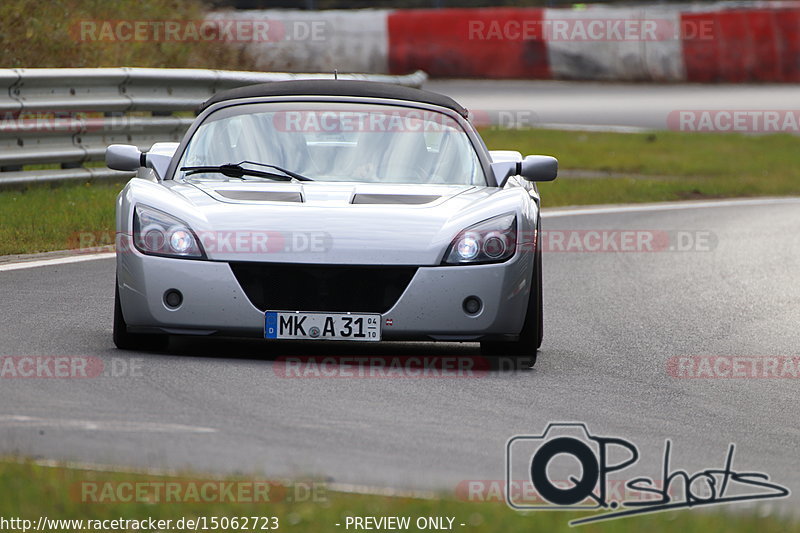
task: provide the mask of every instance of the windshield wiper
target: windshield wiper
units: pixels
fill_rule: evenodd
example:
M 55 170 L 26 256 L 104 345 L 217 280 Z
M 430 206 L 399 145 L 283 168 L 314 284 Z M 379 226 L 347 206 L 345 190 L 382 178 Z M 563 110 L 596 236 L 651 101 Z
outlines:
M 239 163 L 232 163 L 215 166 L 191 166 L 181 167 L 180 170 L 186 172 L 187 176 L 199 173 L 205 173 L 209 172 L 220 173 L 228 177 L 241 178 L 245 176 L 259 177 L 284 181 L 290 181 L 293 179 L 300 181 L 314 181 L 310 178 L 275 165 L 268 164 L 249 161 L 243 161 Z M 248 164 L 271 168 L 279 171 L 286 175 L 245 168 L 243 164 Z

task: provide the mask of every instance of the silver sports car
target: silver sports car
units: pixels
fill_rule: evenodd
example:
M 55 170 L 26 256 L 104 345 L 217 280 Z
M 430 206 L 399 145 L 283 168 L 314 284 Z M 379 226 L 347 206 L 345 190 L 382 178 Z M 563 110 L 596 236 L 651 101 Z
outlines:
M 534 357 L 542 339 L 542 288 L 539 194 L 534 182 L 555 179 L 558 161 L 550 156 L 523 156 L 513 151 L 489 151 L 468 119 L 468 111 L 450 98 L 432 92 L 372 82 L 333 80 L 264 83 L 220 93 L 207 101 L 181 143 L 156 143 L 146 154 L 129 145 L 111 145 L 105 157 L 109 168 L 139 171 L 119 195 L 116 208 L 117 266 L 114 342 L 121 349 L 157 347 L 171 335 L 249 336 L 274 341 L 303 339 L 376 342 L 402 340 L 479 342 L 484 353 Z

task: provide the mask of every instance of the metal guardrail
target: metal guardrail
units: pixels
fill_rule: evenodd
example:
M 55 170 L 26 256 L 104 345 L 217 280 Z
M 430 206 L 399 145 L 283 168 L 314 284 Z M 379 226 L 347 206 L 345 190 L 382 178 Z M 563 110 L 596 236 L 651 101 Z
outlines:
M 133 144 L 146 151 L 154 142 L 179 141 L 193 120 L 193 116 L 174 116 L 175 113 L 193 112 L 206 100 L 218 91 L 258 83 L 299 79 L 330 79 L 332 74 L 267 73 L 190 69 L 101 68 L 97 69 L 0 69 L 0 188 L 42 182 L 115 178 L 122 179 L 133 175 L 92 164 L 103 160 L 106 146 L 116 143 Z M 415 87 L 421 86 L 428 77 L 423 71 L 404 76 L 353 74 L 338 74 L 339 79 L 356 79 L 388 82 Z M 55 165 L 61 168 L 35 168 Z

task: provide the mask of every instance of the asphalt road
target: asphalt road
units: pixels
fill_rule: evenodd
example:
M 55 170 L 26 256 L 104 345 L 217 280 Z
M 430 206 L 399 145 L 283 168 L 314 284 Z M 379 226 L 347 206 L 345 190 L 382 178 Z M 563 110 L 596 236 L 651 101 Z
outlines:
M 574 126 L 605 127 L 629 127 L 656 130 L 670 129 L 669 116 L 675 111 L 737 110 L 760 111 L 797 109 L 797 88 L 789 84 L 730 85 L 694 84 L 656 85 L 651 84 L 513 80 L 430 80 L 423 88 L 449 95 L 483 119 L 487 118 L 506 126 L 517 125 L 523 127 L 550 125 L 554 127 Z
M 453 489 L 463 480 L 503 480 L 505 441 L 515 434 L 538 433 L 551 421 L 585 421 L 592 433 L 623 437 L 638 444 L 644 471 L 658 476 L 665 438 L 673 440 L 673 465 L 692 471 L 722 467 L 728 443 L 737 443 L 735 466 L 738 470 L 760 470 L 800 495 L 799 433 L 796 410 L 798 379 L 678 379 L 666 372 L 669 357 L 687 355 L 800 356 L 800 286 L 797 282 L 800 199 L 763 205 L 734 203 L 716 207 L 544 217 L 544 230 L 609 229 L 705 232 L 713 250 L 645 252 L 550 252 L 544 254 L 545 340 L 535 369 L 500 368 L 480 377 L 428 379 L 282 378 L 276 370 L 275 356 L 291 354 L 478 355 L 475 344 L 322 345 L 310 343 L 273 351 L 261 342 L 212 340 L 173 341 L 170 353 L 117 352 L 111 342 L 114 261 L 105 260 L 0 272 L 0 355 L 93 356 L 118 367 L 134 362 L 136 375 L 79 379 L 2 379 L 0 386 L 0 453 L 138 467 L 184 468 L 221 473 L 242 471 L 271 476 L 321 475 L 336 482 L 408 489 Z

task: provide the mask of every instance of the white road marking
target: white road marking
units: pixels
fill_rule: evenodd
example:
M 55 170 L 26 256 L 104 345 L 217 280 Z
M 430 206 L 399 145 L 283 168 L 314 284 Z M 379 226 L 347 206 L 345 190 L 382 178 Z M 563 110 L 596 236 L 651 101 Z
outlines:
M 568 131 L 601 132 L 626 133 L 643 133 L 656 131 L 652 128 L 631 126 L 613 125 L 572 124 L 562 123 L 539 123 L 532 126 L 538 129 L 546 129 Z
M 213 428 L 176 424 L 141 422 L 80 420 L 76 419 L 51 419 L 17 415 L 0 415 L 0 427 L 46 427 L 60 429 L 75 429 L 93 431 L 136 432 L 169 433 L 214 433 L 218 431 Z
M 434 491 L 397 489 L 388 487 L 379 487 L 367 485 L 361 485 L 331 482 L 326 484 L 326 489 L 330 491 L 351 494 L 380 496 L 396 498 L 401 498 L 425 500 L 432 500 L 437 499 L 437 495 Z
M 34 268 L 45 266 L 50 266 L 82 262 L 87 261 L 112 258 L 116 255 L 114 252 L 99 253 L 76 255 L 57 258 L 29 261 L 25 261 L 13 263 L 0 264 L 0 272 Z
M 800 198 L 790 197 L 787 198 L 728 199 L 724 200 L 702 201 L 669 202 L 634 205 L 630 204 L 625 205 L 593 207 L 579 207 L 568 209 L 555 208 L 542 210 L 543 219 L 570 216 L 640 212 L 678 210 L 721 207 L 770 205 L 779 204 L 800 204 Z

